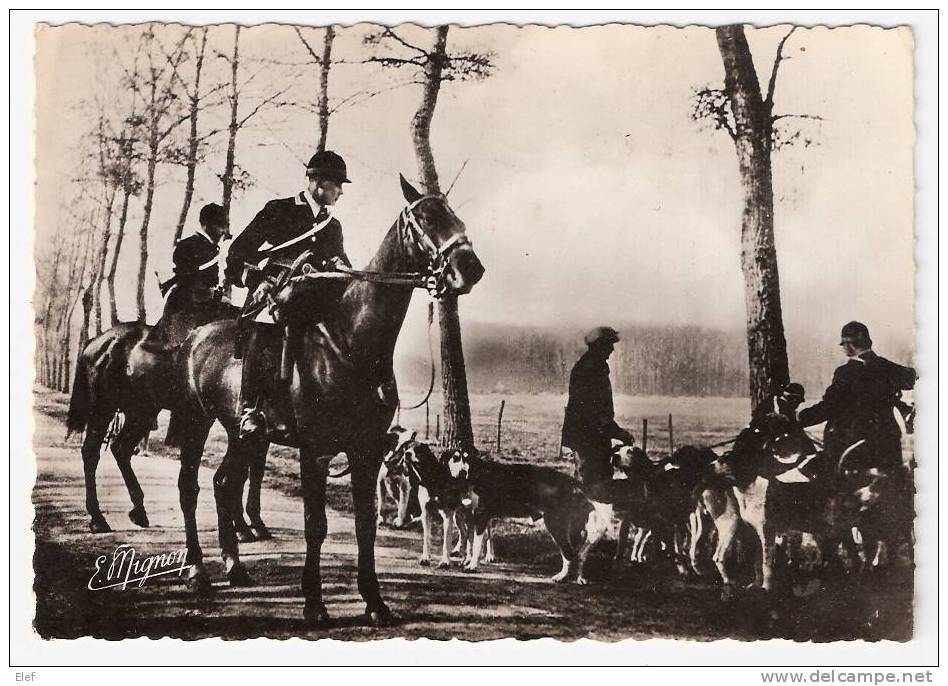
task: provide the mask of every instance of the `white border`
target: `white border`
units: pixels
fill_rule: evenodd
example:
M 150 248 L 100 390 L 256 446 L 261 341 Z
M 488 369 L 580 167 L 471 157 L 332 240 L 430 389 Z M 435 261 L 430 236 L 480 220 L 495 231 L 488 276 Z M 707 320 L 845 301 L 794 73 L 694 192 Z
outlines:
M 13 649 L 10 661 L 19 665 L 92 664 L 264 664 L 268 665 L 321 664 L 466 664 L 549 665 L 570 664 L 735 665 L 772 664 L 931 665 L 935 663 L 936 602 L 935 499 L 936 472 L 920 472 L 916 638 L 908 644 L 878 643 L 797 644 L 781 641 L 746 643 L 731 641 L 700 643 L 660 640 L 606 644 L 583 640 L 569 645 L 549 640 L 522 642 L 511 640 L 477 643 L 390 640 L 370 643 L 279 641 L 260 639 L 248 642 L 149 640 L 110 642 L 89 639 L 43 642 L 29 629 L 34 610 L 32 588 L 32 507 L 29 497 L 35 474 L 31 453 L 32 315 L 29 302 L 33 291 L 32 246 L 32 134 L 33 127 L 32 24 L 37 21 L 138 22 L 153 19 L 191 23 L 241 22 L 355 23 L 361 21 L 477 24 L 495 22 L 589 25 L 617 21 L 641 24 L 719 24 L 737 20 L 762 25 L 783 23 L 844 25 L 854 23 L 913 26 L 917 58 L 916 92 L 918 137 L 916 147 L 918 303 L 918 366 L 922 377 L 916 395 L 920 408 L 916 441 L 922 467 L 935 466 L 937 369 L 937 202 L 936 113 L 937 27 L 932 12 L 791 10 L 663 11 L 417 10 L 413 11 L 295 10 L 281 12 L 107 9 L 103 10 L 17 11 L 10 16 L 10 49 L 12 88 L 10 169 L 11 188 L 11 329 L 17 333 L 12 341 L 10 377 L 10 459 L 14 489 L 8 489 L 12 514 L 11 566 L 14 576 L 10 609 Z M 674 670 L 677 674 L 706 683 L 724 683 L 725 671 Z M 138 673 L 130 676 L 145 683 L 167 676 Z M 191 676 L 220 678 L 221 674 L 201 671 Z M 650 676 L 666 680 L 668 672 L 658 669 Z M 255 679 L 266 676 L 254 670 L 243 675 Z M 455 671 L 451 681 L 468 681 Z

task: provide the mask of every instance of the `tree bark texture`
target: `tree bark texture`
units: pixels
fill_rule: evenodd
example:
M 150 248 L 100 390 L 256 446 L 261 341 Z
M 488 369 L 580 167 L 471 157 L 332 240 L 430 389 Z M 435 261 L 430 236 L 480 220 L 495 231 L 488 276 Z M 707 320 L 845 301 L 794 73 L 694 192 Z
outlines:
M 201 42 L 196 54 L 193 90 L 189 97 L 189 131 L 186 181 L 183 202 L 175 232 L 174 243 L 180 240 L 186 223 L 193 197 L 199 143 L 198 136 L 198 123 L 200 107 L 200 85 L 207 40 L 208 30 L 206 26 L 202 31 Z
M 131 189 L 127 187 L 123 190 L 123 199 L 112 257 L 106 279 L 106 283 L 109 295 L 110 311 L 110 326 L 115 326 L 119 321 L 117 309 L 115 282 L 117 267 L 124 236 L 128 213 L 129 200 L 131 195 Z
M 107 196 L 105 213 L 104 226 L 97 250 L 97 255 L 91 282 L 91 304 L 94 315 L 94 335 L 101 333 L 103 329 L 101 295 L 108 252 L 108 247 L 111 236 L 114 203 L 116 196 L 116 191 L 114 186 L 105 189 Z
M 231 68 L 230 113 L 230 122 L 228 128 L 228 140 L 224 171 L 222 175 L 222 203 L 226 217 L 229 217 L 233 189 L 235 166 L 236 136 L 239 128 L 238 115 L 238 88 L 237 79 L 239 59 L 239 40 L 240 26 L 235 26 L 234 47 L 230 64 Z
M 716 35 L 725 70 L 725 89 L 735 121 L 734 137 L 743 194 L 743 205 L 741 232 L 741 265 L 744 278 L 749 367 L 749 382 L 752 405 L 755 409 L 767 396 L 789 381 L 789 372 L 780 298 L 778 268 L 774 234 L 774 212 L 771 159 L 773 122 L 769 104 L 763 100 L 751 53 L 742 26 L 734 25 L 716 28 Z
M 142 221 L 139 233 L 139 267 L 137 281 L 137 320 L 144 323 L 147 315 L 145 303 L 145 283 L 147 272 L 148 244 L 148 233 L 155 191 L 155 177 L 157 165 L 158 148 L 157 141 L 153 139 L 153 143 L 150 147 L 146 170 L 146 187 Z
M 319 138 L 317 144 L 317 152 L 326 151 L 328 132 L 328 127 L 330 114 L 328 100 L 328 84 L 331 61 L 332 47 L 335 33 L 333 26 L 327 26 L 325 32 L 320 74 L 320 87 L 318 99 L 319 123 Z
M 473 435 L 457 298 L 448 296 L 439 301 L 438 305 L 441 340 L 442 384 L 444 415 L 444 427 L 441 433 L 441 444 L 447 447 L 473 447 Z M 448 26 L 440 26 L 435 29 L 435 43 L 424 70 L 425 76 L 422 100 L 411 122 L 412 139 L 418 163 L 423 193 L 440 193 L 439 181 L 430 142 L 430 128 L 438 98 L 446 55 Z

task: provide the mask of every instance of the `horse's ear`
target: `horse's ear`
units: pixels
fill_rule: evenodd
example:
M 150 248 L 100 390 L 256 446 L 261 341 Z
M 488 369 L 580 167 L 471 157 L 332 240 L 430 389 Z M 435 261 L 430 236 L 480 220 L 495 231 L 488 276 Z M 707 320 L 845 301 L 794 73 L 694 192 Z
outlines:
M 422 194 L 410 184 L 404 176 L 400 174 L 400 180 L 401 186 L 405 200 L 409 203 L 413 203 L 421 198 Z

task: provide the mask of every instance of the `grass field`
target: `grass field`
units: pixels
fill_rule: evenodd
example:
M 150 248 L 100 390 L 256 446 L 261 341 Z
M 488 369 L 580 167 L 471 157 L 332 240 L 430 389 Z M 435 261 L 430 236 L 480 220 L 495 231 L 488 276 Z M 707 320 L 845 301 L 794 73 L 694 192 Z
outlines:
M 473 429 L 477 447 L 502 461 L 523 462 L 553 466 L 566 472 L 572 472 L 572 460 L 560 458 L 560 435 L 566 398 L 565 394 L 508 395 L 494 394 L 475 394 L 470 397 Z M 668 417 L 672 415 L 675 445 L 708 445 L 733 437 L 748 421 L 750 410 L 749 400 L 737 398 L 636 397 L 619 395 L 615 398 L 616 420 L 634 433 L 637 443 L 642 444 L 643 418 L 648 422 L 648 452 L 667 453 L 669 448 Z M 265 483 L 295 496 L 299 491 L 299 467 L 296 449 L 271 445 Z M 49 414 L 65 416 L 68 399 L 65 395 L 37 387 L 35 396 L 38 409 Z M 211 432 L 204 458 L 206 466 L 216 467 L 226 449 L 226 433 L 216 424 Z M 344 479 L 330 482 L 328 492 L 330 506 L 342 511 L 351 511 L 351 497 L 348 485 Z M 159 429 L 150 436 L 149 453 L 158 456 L 176 457 L 176 453 L 162 445 L 169 416 L 163 411 L 159 417 Z M 417 431 L 420 440 L 426 438 L 426 414 L 423 408 L 401 412 L 398 419 L 403 426 Z M 430 403 L 427 426 L 427 439 L 437 444 L 436 431 L 441 413 L 440 393 L 435 392 Z M 425 393 L 422 389 L 403 389 L 401 395 L 405 404 L 412 404 Z M 498 411 L 502 400 L 504 404 L 499 453 L 497 449 Z

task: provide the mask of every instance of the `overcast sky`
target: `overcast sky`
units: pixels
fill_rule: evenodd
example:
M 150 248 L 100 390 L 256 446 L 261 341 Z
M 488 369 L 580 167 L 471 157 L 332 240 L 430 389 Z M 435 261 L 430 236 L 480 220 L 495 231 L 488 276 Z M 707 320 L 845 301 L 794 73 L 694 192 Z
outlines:
M 622 322 L 691 323 L 733 330 L 743 328 L 744 306 L 740 259 L 741 195 L 734 146 L 726 134 L 696 124 L 690 117 L 694 88 L 721 85 L 724 73 L 712 29 L 610 26 L 578 29 L 498 26 L 450 30 L 449 46 L 493 51 L 496 73 L 484 81 L 444 84 L 433 122 L 432 145 L 444 187 L 468 161 L 450 197 L 488 271 L 483 281 L 461 304 L 464 319 L 547 325 Z M 798 124 L 817 144 L 774 153 L 775 220 L 782 295 L 787 336 L 824 336 L 833 351 L 841 324 L 853 318 L 868 322 L 877 341 L 907 339 L 913 328 L 913 45 L 909 29 L 798 29 L 787 43 L 776 92 L 776 112 L 820 115 L 824 121 L 802 120 Z M 418 177 L 408 126 L 421 94 L 414 85 L 387 91 L 337 113 L 330 122 L 329 147 L 346 157 L 352 182 L 336 209 L 353 262 L 366 263 L 402 206 L 397 173 Z M 119 44 L 124 29 L 73 27 L 40 30 L 37 35 L 37 237 L 48 236 L 58 216 L 57 203 L 76 172 L 75 142 L 89 120 L 74 109 L 81 96 L 102 88 L 114 66 L 95 58 Z M 238 139 L 238 162 L 253 176 L 255 187 L 235 198 L 231 229 L 238 232 L 270 198 L 287 196 L 302 189 L 303 163 L 312 153 L 317 136 L 315 115 L 285 107 L 258 118 Z M 165 170 L 156 200 L 149 268 L 166 271 L 184 174 Z M 284 26 L 245 29 L 240 41 L 248 56 L 297 61 L 306 58 L 294 33 Z M 333 66 L 329 92 L 336 101 L 364 88 L 377 91 L 410 77 L 358 63 Z M 194 229 L 200 204 L 219 200 L 223 145 L 217 145 L 200 171 L 190 225 Z M 776 47 L 787 27 L 747 31 L 761 83 L 766 86 Z M 133 317 L 139 214 L 134 207 L 120 277 L 128 285 L 120 313 Z M 350 62 L 365 55 L 359 26 L 340 30 L 335 53 Z M 300 100 L 316 93 L 316 72 L 296 78 L 289 95 Z M 286 70 L 270 66 L 254 83 L 261 87 L 284 82 Z M 417 294 L 408 327 L 419 331 L 425 297 Z M 233 30 L 214 28 L 213 44 L 227 50 Z M 148 283 L 153 320 L 161 309 L 156 287 Z M 405 36 L 431 42 L 423 30 L 408 26 Z M 212 80 L 223 64 L 218 59 L 208 70 Z

